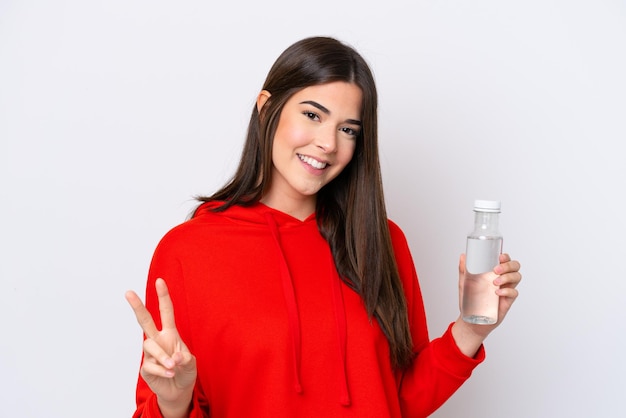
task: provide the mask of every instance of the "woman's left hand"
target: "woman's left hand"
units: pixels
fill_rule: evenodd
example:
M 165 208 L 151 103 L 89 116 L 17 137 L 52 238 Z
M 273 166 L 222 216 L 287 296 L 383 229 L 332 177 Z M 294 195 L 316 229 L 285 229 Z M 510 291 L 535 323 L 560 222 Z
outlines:
M 519 262 L 511 259 L 508 254 L 501 254 L 499 259 L 500 264 L 494 268 L 494 272 L 497 276 L 494 280 L 494 285 L 499 286 L 496 292 L 499 297 L 499 305 L 498 320 L 494 325 L 471 324 L 463 321 L 461 317 L 458 318 L 452 330 L 456 342 L 462 352 L 471 357 L 472 357 L 485 338 L 502 322 L 517 298 L 519 293 L 516 288 L 522 279 L 522 275 L 519 271 L 521 266 Z M 465 275 L 465 255 L 461 255 L 459 265 L 459 304 L 461 304 L 463 296 L 463 283 Z

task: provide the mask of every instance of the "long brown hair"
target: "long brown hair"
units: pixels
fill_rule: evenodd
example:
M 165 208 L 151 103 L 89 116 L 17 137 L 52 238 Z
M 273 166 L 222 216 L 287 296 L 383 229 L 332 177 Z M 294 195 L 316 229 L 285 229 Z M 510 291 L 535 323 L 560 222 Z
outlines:
M 332 38 L 324 37 L 305 38 L 292 45 L 281 54 L 270 70 L 263 86 L 271 95 L 259 113 L 255 105 L 249 123 L 247 137 L 237 171 L 231 180 L 221 189 L 209 197 L 199 197 L 201 201 L 221 201 L 225 203 L 216 210 L 224 210 L 233 205 L 250 205 L 259 201 L 270 187 L 272 162 L 272 144 L 283 106 L 293 94 L 306 87 L 337 81 L 355 83 L 362 91 L 362 126 L 352 160 L 340 175 L 318 192 L 316 203 L 316 217 L 319 230 L 330 246 L 338 273 L 344 282 L 361 296 L 369 316 L 375 317 L 389 342 L 392 366 L 402 368 L 407 367 L 413 359 L 412 342 L 409 328 L 406 302 L 393 252 L 387 221 L 378 152 L 377 125 L 377 93 L 373 76 L 365 60 L 352 48 Z

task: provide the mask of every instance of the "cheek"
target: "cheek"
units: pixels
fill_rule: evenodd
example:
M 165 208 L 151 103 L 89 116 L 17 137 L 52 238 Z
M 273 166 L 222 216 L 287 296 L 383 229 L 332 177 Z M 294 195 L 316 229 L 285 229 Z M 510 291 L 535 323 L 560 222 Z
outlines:
M 341 148 L 340 153 L 340 155 L 338 155 L 338 159 L 345 165 L 346 165 L 352 160 L 356 147 L 356 142 L 354 141 L 350 141 L 350 143 L 345 144 L 345 146 Z
M 276 131 L 274 143 L 282 147 L 291 148 L 302 146 L 309 142 L 310 134 L 305 128 L 297 124 L 286 122 L 281 123 Z

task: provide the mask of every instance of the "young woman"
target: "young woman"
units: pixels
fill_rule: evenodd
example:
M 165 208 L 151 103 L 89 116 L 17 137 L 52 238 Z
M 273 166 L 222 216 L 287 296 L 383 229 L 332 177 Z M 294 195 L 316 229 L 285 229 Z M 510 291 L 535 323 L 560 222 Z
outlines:
M 169 232 L 158 245 L 149 272 L 145 307 L 134 291 L 126 295 L 145 334 L 143 358 L 138 384 L 136 417 L 426 417 L 451 396 L 484 358 L 482 342 L 496 326 L 472 325 L 457 319 L 442 336 L 430 342 L 419 285 L 405 236 L 386 216 L 379 164 L 377 138 L 377 95 L 373 77 L 365 61 L 355 50 L 334 39 L 320 37 L 301 40 L 285 50 L 272 67 L 254 107 L 240 164 L 231 182 L 202 202 L 190 219 Z M 501 322 L 516 298 L 520 264 L 503 254 L 496 271 Z M 461 256 L 459 271 L 462 278 L 464 261 Z

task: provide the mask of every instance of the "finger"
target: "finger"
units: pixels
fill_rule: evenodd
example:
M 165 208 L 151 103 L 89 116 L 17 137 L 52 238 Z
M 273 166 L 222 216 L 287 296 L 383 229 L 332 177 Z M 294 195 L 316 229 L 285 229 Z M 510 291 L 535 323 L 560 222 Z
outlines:
M 127 300 L 134 312 L 137 320 L 145 335 L 151 338 L 157 335 L 158 331 L 151 315 L 141 300 L 134 291 L 128 291 L 125 295 L 126 300 Z
M 499 259 L 500 263 L 505 263 L 511 260 L 510 255 L 506 253 L 502 253 L 501 255 L 500 253 Z
M 521 266 L 519 262 L 515 260 L 510 260 L 512 261 L 508 261 L 502 262 L 494 268 L 494 272 L 497 274 L 504 274 L 510 272 L 515 272 L 520 270 Z
M 159 364 L 161 366 L 166 369 L 173 369 L 176 364 L 174 360 L 168 354 L 154 339 L 148 338 L 143 342 L 144 355 L 145 361 Z
M 459 260 L 459 264 L 458 268 L 459 272 L 458 289 L 459 299 L 459 310 L 462 310 L 462 305 L 464 290 L 465 272 L 466 258 L 466 254 L 461 254 Z
M 144 361 L 141 367 L 141 374 L 145 381 L 149 381 L 151 377 L 155 376 L 156 377 L 162 377 L 169 378 L 174 377 L 175 373 L 173 369 L 168 369 L 157 363 L 149 361 Z
M 465 274 L 465 266 L 466 256 L 465 254 L 461 254 L 459 260 L 459 265 L 458 270 L 459 268 L 459 274 Z
M 520 282 L 522 278 L 521 273 L 517 272 L 513 272 L 511 273 L 507 273 L 496 277 L 493 282 L 496 286 L 504 287 L 508 287 L 515 288 Z
M 159 302 L 159 309 L 161 317 L 162 330 L 171 329 L 176 329 L 175 323 L 173 306 L 166 283 L 162 278 L 158 278 L 155 283 L 157 293 Z
M 516 289 L 506 287 L 508 288 L 500 288 L 496 290 L 496 294 L 501 297 L 503 297 L 512 300 L 516 299 L 518 297 L 519 293 Z
M 183 351 L 177 351 L 172 355 L 172 359 L 177 367 L 180 367 L 185 368 L 196 358 L 187 350 Z

